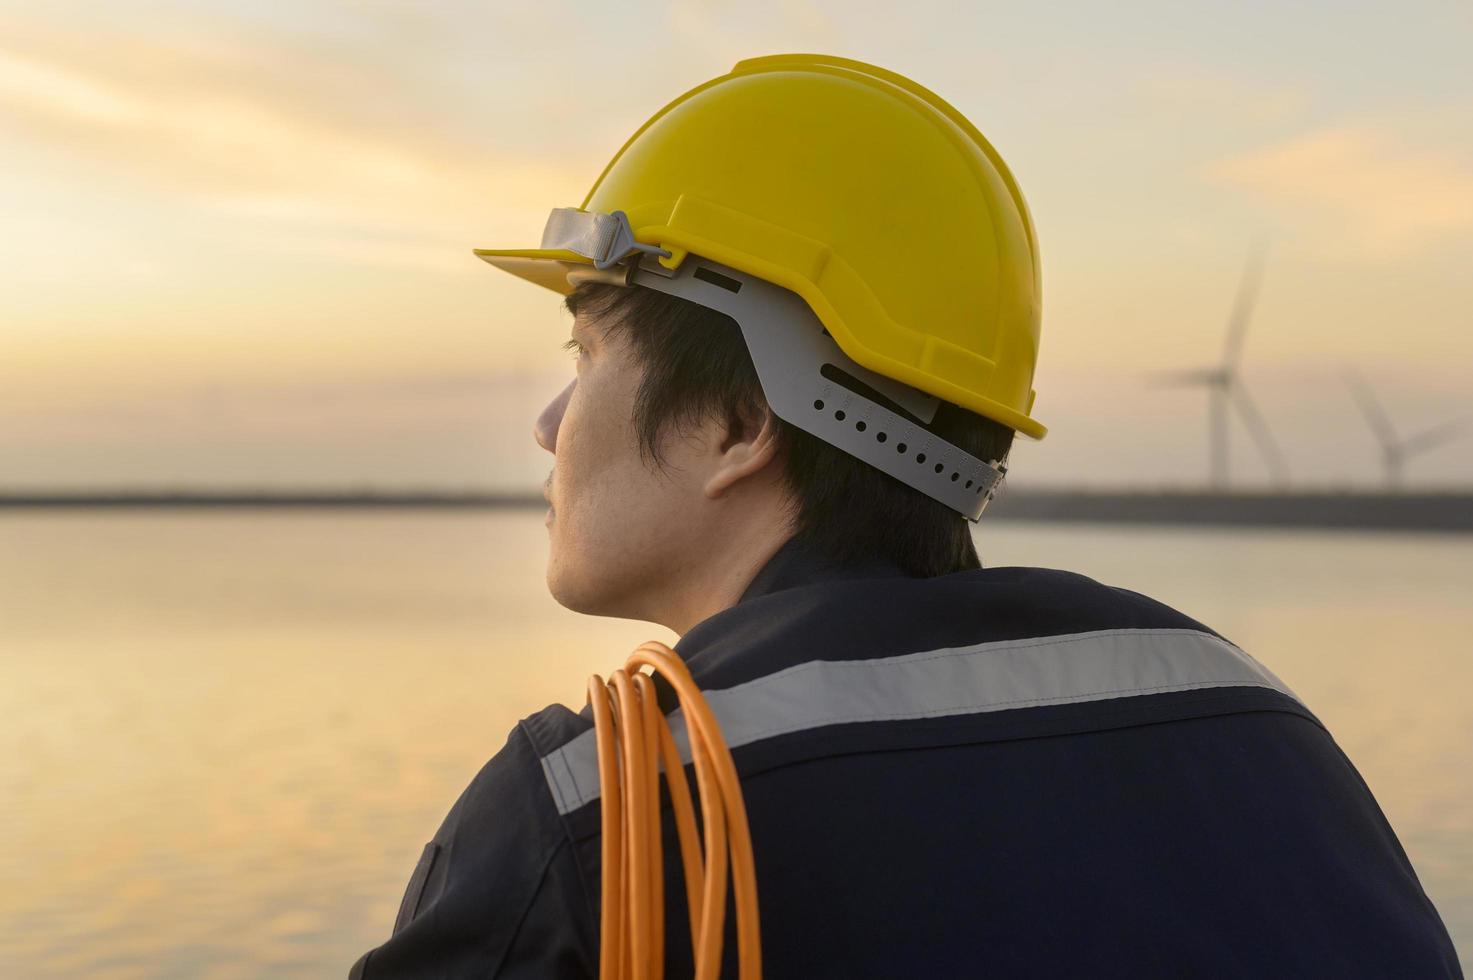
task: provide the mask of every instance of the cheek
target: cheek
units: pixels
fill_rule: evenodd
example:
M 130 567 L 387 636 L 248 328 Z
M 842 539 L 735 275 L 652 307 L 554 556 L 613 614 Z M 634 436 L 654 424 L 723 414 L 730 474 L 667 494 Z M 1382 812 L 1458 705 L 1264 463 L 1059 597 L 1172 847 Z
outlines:
M 559 471 L 564 469 L 577 453 L 584 436 L 583 430 L 586 425 L 584 418 L 584 407 L 588 394 L 587 383 L 580 377 L 569 394 L 558 419 L 555 454 Z
M 574 390 L 566 413 L 572 416 L 581 438 L 597 439 L 601 446 L 608 447 L 608 456 L 623 452 L 631 439 L 634 396 L 633 379 L 616 364 L 602 364 L 597 367 L 585 370 Z
M 649 509 L 662 507 L 659 498 L 669 491 L 670 478 L 658 479 L 648 471 L 640 455 L 632 414 L 640 375 L 631 366 L 608 351 L 605 360 L 584 366 L 566 404 L 557 442 L 558 497 L 566 504 L 567 530 L 579 537 L 626 533 L 635 524 L 648 518 Z
M 580 380 L 573 392 L 565 409 L 558 431 L 556 468 L 565 491 L 577 497 L 597 497 L 602 484 L 612 476 L 608 471 L 618 465 L 621 446 L 617 422 L 609 411 L 601 409 L 604 403 L 597 382 Z

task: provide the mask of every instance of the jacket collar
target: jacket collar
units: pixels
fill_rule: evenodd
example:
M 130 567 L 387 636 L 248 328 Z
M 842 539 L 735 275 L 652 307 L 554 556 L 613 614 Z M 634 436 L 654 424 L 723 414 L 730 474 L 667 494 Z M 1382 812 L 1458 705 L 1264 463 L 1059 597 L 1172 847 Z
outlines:
M 671 646 L 677 655 L 690 668 L 693 677 L 700 685 L 704 671 L 698 655 L 716 641 L 750 627 L 753 620 L 766 618 L 750 601 L 796 588 L 825 582 L 869 578 L 908 577 L 908 572 L 888 560 L 874 559 L 855 565 L 841 565 L 817 553 L 795 535 L 787 540 L 757 572 L 735 604 L 715 613 L 693 626 Z M 655 670 L 651 675 L 660 709 L 667 714 L 680 707 L 679 697 L 664 676 Z M 592 722 L 592 708 L 586 704 L 579 715 Z
M 897 576 L 906 574 L 900 567 L 888 561 L 878 559 L 870 560 L 858 565 L 840 565 L 813 551 L 798 536 L 794 536 L 782 545 L 755 575 L 737 603 L 792 588 L 829 580 Z
M 684 658 L 689 658 L 737 623 L 746 620 L 750 610 L 749 603 L 767 596 L 804 586 L 855 579 L 906 576 L 905 569 L 886 560 L 874 559 L 853 565 L 841 565 L 816 552 L 796 535 L 784 543 L 758 571 L 735 604 L 711 615 L 687 631 L 673 647 Z
M 708 662 L 713 644 L 728 650 L 715 656 L 720 659 L 733 655 L 732 641 L 749 635 L 777 610 L 768 603 L 754 601 L 800 587 L 866 578 L 909 577 L 904 569 L 888 560 L 875 559 L 852 565 L 841 565 L 819 554 L 795 536 L 783 544 L 759 570 L 735 604 L 713 614 L 691 628 L 673 645 L 673 649 L 687 665 L 698 684 L 712 664 Z M 658 701 L 663 711 L 670 712 L 679 705 L 678 697 L 663 677 L 656 673 L 654 679 Z M 784 604 L 778 599 L 778 609 Z

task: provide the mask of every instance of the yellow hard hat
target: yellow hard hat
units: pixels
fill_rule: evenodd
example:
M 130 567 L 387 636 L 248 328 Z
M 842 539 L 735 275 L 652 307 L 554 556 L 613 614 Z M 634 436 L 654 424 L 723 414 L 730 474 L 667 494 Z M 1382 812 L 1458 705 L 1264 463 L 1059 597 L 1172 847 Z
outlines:
M 942 99 L 904 76 L 858 61 L 825 55 L 787 54 L 742 60 L 727 74 L 695 87 L 660 110 L 623 145 L 578 208 L 555 208 L 538 249 L 475 249 L 485 261 L 559 293 L 569 294 L 581 279 L 623 276 L 623 260 L 674 271 L 693 254 L 792 291 L 804 300 L 840 349 L 857 365 L 1041 439 L 1047 428 L 1030 416 L 1040 331 L 1040 272 L 1035 234 L 1025 200 L 1005 163 L 971 123 Z

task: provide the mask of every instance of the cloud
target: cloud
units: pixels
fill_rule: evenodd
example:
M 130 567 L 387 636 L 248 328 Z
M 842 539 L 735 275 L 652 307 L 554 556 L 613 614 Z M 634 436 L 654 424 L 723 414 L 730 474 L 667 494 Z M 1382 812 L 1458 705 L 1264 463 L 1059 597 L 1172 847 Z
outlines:
M 485 209 L 494 226 L 540 230 L 540 218 L 552 206 L 576 203 L 595 172 L 591 163 L 579 167 L 525 158 L 514 145 L 502 152 L 453 135 L 428 116 L 433 107 L 428 97 L 420 115 L 385 113 L 382 107 L 405 101 L 393 78 L 375 77 L 348 63 L 300 63 L 242 41 L 221 50 L 212 40 L 114 37 L 103 53 L 44 36 L 32 36 L 22 45 L 0 46 L 0 106 L 10 124 L 6 142 L 40 172 L 48 159 L 89 172 L 96 184 L 140 186 L 163 198 L 184 199 L 263 226 L 368 225 L 417 237 L 464 233 L 469 209 Z
M 119 96 L 95 80 L 58 66 L 0 51 L 0 91 L 12 104 L 24 108 L 29 104 L 45 103 L 52 111 L 83 121 L 105 126 L 137 125 L 145 115 L 145 108 L 135 100 Z
M 1136 83 L 1137 90 L 1149 101 L 1167 108 L 1191 113 L 1198 118 L 1209 116 L 1218 121 L 1229 119 L 1247 123 L 1272 123 L 1294 118 L 1303 114 L 1313 102 L 1313 92 L 1305 85 L 1276 83 L 1233 75 L 1193 64 L 1153 65 L 1148 75 Z
M 725 70 L 739 61 L 762 53 L 784 51 L 841 51 L 845 49 L 839 22 L 809 0 L 755 0 L 735 6 L 706 0 L 679 0 L 666 6 L 664 26 L 680 52 L 693 69 L 708 71 L 713 61 Z
M 525 438 L 535 412 L 566 383 L 568 371 L 446 371 L 431 373 L 341 375 L 294 381 L 226 377 L 207 382 L 160 383 L 133 390 L 46 392 L 28 396 L 0 393 L 0 440 L 30 438 L 45 434 L 61 439 L 121 437 L 144 441 L 163 432 L 217 432 L 235 436 L 344 435 L 366 431 L 411 433 L 460 422 L 490 424 L 514 417 L 518 439 Z
M 1388 129 L 1363 124 L 1333 127 L 1299 136 L 1282 143 L 1222 160 L 1210 166 L 1203 175 L 1210 181 L 1238 186 L 1260 195 L 1268 204 L 1286 207 L 1294 218 L 1331 222 L 1322 232 L 1326 242 L 1337 243 L 1339 248 L 1382 257 L 1415 252 L 1448 238 L 1473 233 L 1473 162 L 1452 151 L 1418 145 Z

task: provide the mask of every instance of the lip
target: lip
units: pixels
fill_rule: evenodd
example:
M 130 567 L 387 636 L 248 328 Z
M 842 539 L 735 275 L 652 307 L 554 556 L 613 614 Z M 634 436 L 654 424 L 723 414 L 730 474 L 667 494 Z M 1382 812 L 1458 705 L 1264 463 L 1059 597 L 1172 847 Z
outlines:
M 546 513 L 544 523 L 546 524 L 550 523 L 553 517 L 554 513 L 554 509 L 551 507 L 549 507 Z

